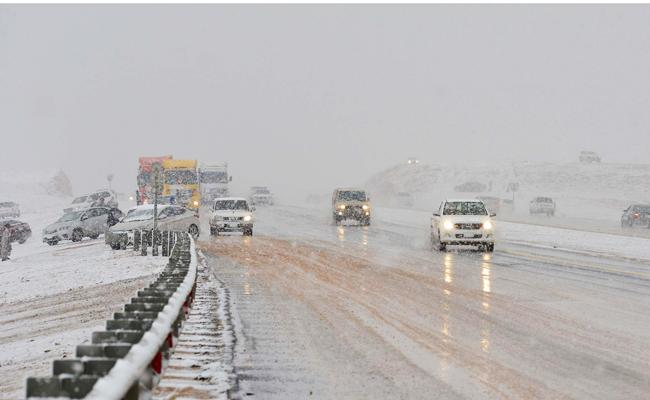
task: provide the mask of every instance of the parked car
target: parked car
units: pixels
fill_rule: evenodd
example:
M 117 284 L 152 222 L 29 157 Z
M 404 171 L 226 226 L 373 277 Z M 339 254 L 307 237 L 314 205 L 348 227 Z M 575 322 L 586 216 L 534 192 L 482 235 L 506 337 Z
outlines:
M 273 205 L 274 201 L 273 196 L 269 189 L 264 186 L 255 186 L 251 188 L 249 198 L 250 200 L 250 204 L 254 206 L 259 205 Z
M 531 200 L 529 204 L 529 212 L 532 216 L 532 214 L 545 214 L 548 216 L 553 216 L 555 212 L 556 207 L 555 203 L 552 198 L 548 197 L 543 197 L 539 196 L 541 197 L 536 197 Z
M 212 214 L 210 218 L 210 231 L 211 235 L 218 235 L 222 232 L 241 232 L 245 236 L 253 236 L 254 214 L 253 216 L 254 207 L 250 207 L 245 198 L 229 197 L 216 199 L 213 206 Z
M 137 230 L 149 230 L 153 229 L 154 218 L 154 205 L 149 204 L 138 206 L 130 209 L 124 217 L 107 231 L 105 237 L 105 243 L 114 249 L 126 248 L 127 245 L 133 242 L 133 232 Z M 181 231 L 190 233 L 195 238 L 199 237 L 199 216 L 197 210 L 191 210 L 178 205 L 158 205 L 157 229 L 163 231 Z
M 602 161 L 601 160 L 600 156 L 596 153 L 592 151 L 581 151 L 579 158 L 580 163 L 599 163 Z
M 445 251 L 448 245 L 477 245 L 480 249 L 484 249 L 489 252 L 494 252 L 494 235 L 495 223 L 493 219 L 497 214 L 487 212 L 484 202 L 474 199 L 449 199 L 442 202 L 439 208 L 433 215 L 431 219 L 431 244 L 440 251 Z
M 85 236 L 95 240 L 102 234 L 106 233 L 110 227 L 116 224 L 123 215 L 119 209 L 108 207 L 93 207 L 83 210 L 70 212 L 65 214 L 54 223 L 46 227 L 43 231 L 43 242 L 53 246 L 64 240 L 71 240 L 74 242 L 80 242 Z
M 621 217 L 621 225 L 623 228 L 637 226 L 650 227 L 650 205 L 638 204 L 633 204 L 635 205 L 630 205 L 627 209 L 623 210 L 623 213 Z
M 4 226 L 9 225 L 9 229 L 11 233 L 11 242 L 17 242 L 23 244 L 30 237 L 32 233 L 29 224 L 18 220 L 12 219 L 3 219 L 0 223 L 0 225 Z
M 11 218 L 9 217 L 17 218 L 21 215 L 20 214 L 19 204 L 18 204 L 14 202 L 0 202 L 0 218 Z
M 370 225 L 371 217 L 371 209 L 370 198 L 364 189 L 354 188 L 339 188 L 334 190 L 332 198 L 332 214 L 335 225 L 345 220 L 353 219 L 359 222 L 359 224 L 367 226 Z
M 70 206 L 64 209 L 64 212 L 78 211 L 94 207 L 104 206 L 114 208 L 118 207 L 117 195 L 114 191 L 106 189 L 102 189 L 83 196 L 78 197 L 73 200 Z

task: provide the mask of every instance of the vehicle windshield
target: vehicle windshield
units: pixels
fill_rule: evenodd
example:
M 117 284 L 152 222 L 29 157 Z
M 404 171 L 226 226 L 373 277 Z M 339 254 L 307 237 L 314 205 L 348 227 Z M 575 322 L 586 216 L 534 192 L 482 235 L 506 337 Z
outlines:
M 650 206 L 634 206 L 633 211 L 643 213 L 650 213 Z
M 246 210 L 248 209 L 246 201 L 242 200 L 216 200 L 214 208 L 216 210 Z
M 538 197 L 536 200 L 536 202 L 543 203 L 552 203 L 552 199 L 547 197 Z
M 76 197 L 72 202 L 72 204 L 77 204 L 85 202 L 87 198 L 87 196 Z
M 122 221 L 123 222 L 141 221 L 153 219 L 154 212 L 153 208 L 144 208 L 142 209 L 133 209 L 129 211 Z M 164 208 L 158 208 L 158 214 L 159 215 Z
M 197 184 L 197 175 L 195 171 L 191 170 L 169 170 L 164 172 L 164 180 L 166 184 Z
M 85 211 L 78 211 L 80 212 L 74 212 L 65 214 L 56 222 L 65 222 L 78 220 Z
M 360 202 L 366 201 L 366 193 L 363 191 L 340 191 L 338 194 L 337 200 L 342 201 L 362 201 Z
M 224 171 L 200 171 L 200 183 L 227 183 L 228 181 L 227 173 Z
M 487 210 L 482 202 L 446 202 L 444 208 L 443 215 L 488 215 Z
M 256 194 L 268 194 L 271 192 L 267 189 L 260 189 L 253 192 Z

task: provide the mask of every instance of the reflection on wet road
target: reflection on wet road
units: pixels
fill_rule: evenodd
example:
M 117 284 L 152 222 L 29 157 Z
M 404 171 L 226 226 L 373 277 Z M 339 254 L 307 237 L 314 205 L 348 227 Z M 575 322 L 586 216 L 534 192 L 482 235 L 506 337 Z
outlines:
M 439 394 L 436 398 L 643 398 L 650 390 L 650 324 L 647 282 L 599 272 L 570 269 L 546 260 L 548 265 L 500 252 L 491 254 L 464 249 L 441 253 L 428 248 L 426 226 L 422 228 L 382 222 L 378 217 L 371 227 L 334 226 L 320 213 L 302 209 L 277 207 L 259 212 L 255 238 L 222 237 L 200 243 L 217 275 L 239 293 L 242 343 L 249 343 L 238 362 L 246 372 L 241 382 L 263 398 L 300 398 L 308 389 L 321 398 L 431 398 L 431 393 Z M 278 361 L 283 367 L 257 368 L 273 360 Z M 582 258 L 571 263 L 591 264 L 592 259 Z M 301 351 L 286 351 L 286 345 Z

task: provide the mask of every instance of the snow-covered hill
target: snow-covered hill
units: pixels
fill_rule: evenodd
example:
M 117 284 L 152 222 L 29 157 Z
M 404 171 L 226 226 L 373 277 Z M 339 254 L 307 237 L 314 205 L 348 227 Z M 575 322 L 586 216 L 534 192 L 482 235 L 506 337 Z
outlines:
M 421 164 L 413 165 L 406 164 L 394 166 L 378 173 L 369 179 L 366 186 L 374 196 L 374 200 L 380 204 L 390 204 L 395 192 L 408 192 L 414 196 L 414 207 L 429 210 L 435 208 L 442 199 L 452 197 L 474 197 L 478 195 L 494 196 L 506 199 L 513 199 L 513 193 L 506 190 L 510 182 L 519 183 L 519 190 L 514 194 L 515 204 L 514 215 L 524 215 L 528 213 L 528 202 L 535 196 L 551 196 L 556 200 L 559 217 L 586 218 L 618 222 L 622 209 L 634 202 L 650 202 L 650 165 L 613 164 L 545 163 L 518 162 L 514 163 L 471 166 L 454 165 L 450 166 Z M 456 191 L 454 187 L 467 182 L 480 182 L 488 188 L 484 193 L 461 193 Z

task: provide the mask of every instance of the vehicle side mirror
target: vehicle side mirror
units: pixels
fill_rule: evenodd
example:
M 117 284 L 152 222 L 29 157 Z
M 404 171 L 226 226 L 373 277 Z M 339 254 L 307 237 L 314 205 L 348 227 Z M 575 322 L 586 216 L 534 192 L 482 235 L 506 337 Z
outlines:
M 229 182 L 233 181 L 232 180 L 232 176 L 229 176 Z
M 441 215 L 438 213 L 433 213 L 433 216 L 435 216 L 439 217 Z
M 498 215 L 495 213 L 490 213 L 489 217 L 490 216 L 491 217 L 495 217 Z

